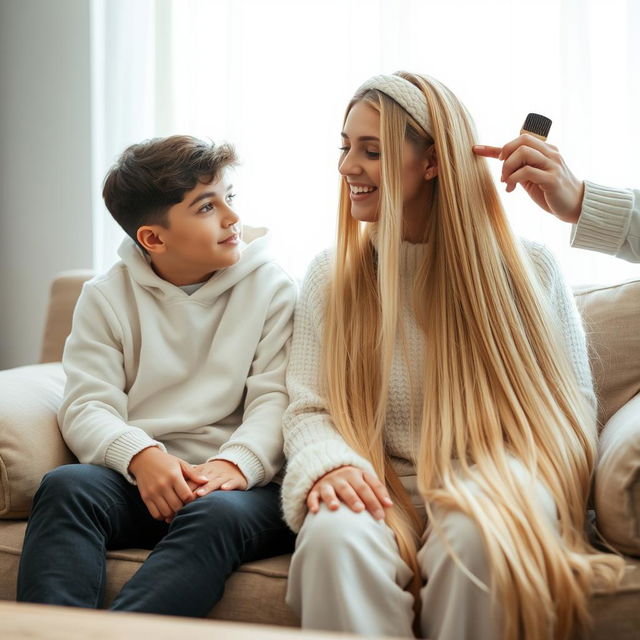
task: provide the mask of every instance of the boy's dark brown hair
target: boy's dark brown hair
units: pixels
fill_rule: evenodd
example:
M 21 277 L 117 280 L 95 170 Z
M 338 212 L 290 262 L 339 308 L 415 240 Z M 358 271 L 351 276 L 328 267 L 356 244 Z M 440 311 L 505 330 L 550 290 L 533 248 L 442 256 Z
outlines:
M 170 207 L 182 201 L 186 192 L 194 188 L 198 182 L 207 183 L 217 178 L 225 167 L 237 165 L 237 158 L 233 147 L 228 144 L 217 145 L 190 136 L 175 135 L 164 138 L 155 138 L 132 145 L 125 150 L 106 176 L 103 188 L 103 198 L 110 213 L 127 234 L 137 243 L 136 235 L 140 225 L 155 224 L 168 228 L 168 211 Z

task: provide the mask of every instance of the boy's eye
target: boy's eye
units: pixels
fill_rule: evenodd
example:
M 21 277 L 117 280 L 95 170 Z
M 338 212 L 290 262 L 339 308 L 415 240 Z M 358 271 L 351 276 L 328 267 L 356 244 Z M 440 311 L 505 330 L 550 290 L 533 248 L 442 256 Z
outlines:
M 198 210 L 199 213 L 206 213 L 210 211 L 214 208 L 213 204 L 210 202 L 203 204 Z
M 236 197 L 237 194 L 233 193 L 229 193 L 226 197 L 228 202 L 231 204 Z

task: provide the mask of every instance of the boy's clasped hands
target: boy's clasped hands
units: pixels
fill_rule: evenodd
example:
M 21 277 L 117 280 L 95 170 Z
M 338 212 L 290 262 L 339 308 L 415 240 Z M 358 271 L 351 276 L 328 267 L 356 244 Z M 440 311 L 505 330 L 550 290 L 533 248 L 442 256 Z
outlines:
M 248 481 L 236 465 L 225 460 L 214 460 L 197 465 L 192 465 L 178 457 L 167 453 L 154 446 L 142 450 L 132 458 L 129 467 L 129 472 L 135 477 L 141 497 L 152 517 L 170 523 L 177 511 L 186 504 L 217 490 L 246 490 Z

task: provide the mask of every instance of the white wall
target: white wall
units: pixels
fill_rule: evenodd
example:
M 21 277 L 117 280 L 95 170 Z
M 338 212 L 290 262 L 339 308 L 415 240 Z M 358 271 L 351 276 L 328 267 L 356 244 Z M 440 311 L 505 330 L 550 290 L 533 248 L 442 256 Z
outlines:
M 91 162 L 90 3 L 86 0 L 0 0 L 0 369 L 36 362 L 38 358 L 50 282 L 60 270 L 92 267 Z

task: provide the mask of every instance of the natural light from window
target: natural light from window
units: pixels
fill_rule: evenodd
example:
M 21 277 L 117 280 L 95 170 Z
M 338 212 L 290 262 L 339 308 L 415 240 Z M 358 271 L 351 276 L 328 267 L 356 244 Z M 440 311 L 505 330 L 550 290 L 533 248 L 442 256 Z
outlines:
M 236 187 L 238 211 L 246 224 L 270 227 L 279 261 L 299 278 L 314 254 L 333 243 L 338 189 L 337 150 L 345 106 L 357 86 L 370 75 L 404 69 L 425 73 L 443 81 L 463 100 L 474 117 L 480 142 L 499 146 L 516 136 L 528 111 L 546 114 L 554 121 L 548 141 L 558 147 L 576 176 L 611 186 L 640 188 L 640 125 L 636 116 L 640 106 L 640 37 L 639 4 L 622 0 L 497 0 L 481 2 L 454 0 L 184 0 L 141 3 L 132 15 L 130 3 L 95 1 L 94 30 L 105 37 L 100 50 L 104 58 L 94 81 L 96 101 L 112 106 L 115 94 L 126 104 L 141 104 L 128 123 L 119 121 L 115 134 L 111 106 L 103 108 L 103 142 L 96 160 L 97 181 L 124 146 L 149 136 L 185 133 L 235 143 L 242 163 L 233 180 Z M 508 195 L 500 185 L 505 207 L 517 234 L 545 243 L 557 255 L 571 284 L 618 281 L 638 275 L 638 267 L 604 255 L 568 248 L 570 227 L 537 208 L 520 188 Z M 99 209 L 96 268 L 103 269 L 113 262 L 121 234 Z M 109 38 L 116 30 L 137 33 L 137 45 L 119 54 Z M 137 75 L 118 87 L 114 67 Z M 492 164 L 497 181 L 500 165 Z

